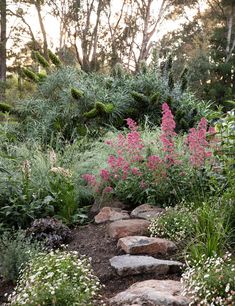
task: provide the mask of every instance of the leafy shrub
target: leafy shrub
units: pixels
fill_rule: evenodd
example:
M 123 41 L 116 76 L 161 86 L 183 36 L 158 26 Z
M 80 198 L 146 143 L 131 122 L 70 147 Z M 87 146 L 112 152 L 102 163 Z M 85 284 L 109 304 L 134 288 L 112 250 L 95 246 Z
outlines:
M 36 242 L 32 242 L 31 239 L 25 237 L 24 232 L 18 231 L 14 233 L 10 232 L 6 232 L 0 236 L 0 273 L 6 281 L 11 281 L 16 282 L 19 275 L 20 270 L 25 267 L 29 260 L 35 257 L 42 249 L 43 245 Z
M 27 268 L 24 269 L 18 282 L 15 290 L 8 300 L 11 306 L 22 305 L 62 305 L 66 306 L 75 305 L 86 306 L 95 304 L 94 299 L 100 287 L 100 284 L 98 279 L 93 273 L 90 262 L 87 258 L 78 258 L 77 252 L 56 251 L 48 254 L 40 254 L 28 264 Z
M 55 216 L 67 223 L 83 222 L 86 217 L 86 213 L 85 209 L 81 207 L 80 194 L 80 189 L 76 182 L 71 170 L 67 167 L 72 167 L 73 164 L 71 158 L 75 158 L 79 155 L 73 149 L 73 157 L 69 156 L 67 153 L 56 153 L 52 150 L 44 152 L 36 143 L 30 147 L 27 145 L 17 145 L 19 146 L 8 145 L 4 156 L 0 156 L 0 171 L 3 164 L 2 173 L 0 177 L 0 222 L 8 226 L 14 226 L 18 228 L 25 228 L 31 224 L 32 220 L 49 216 Z M 51 160 L 54 153 L 54 161 Z
M 187 208 L 182 206 L 182 207 L 177 206 L 173 208 L 171 207 L 166 209 L 166 212 L 157 218 L 152 220 L 149 229 L 152 237 L 158 237 L 167 238 L 171 240 L 179 242 L 187 240 L 191 238 L 194 232 L 194 225 L 193 227 L 194 219 L 194 214 Z
M 230 253 L 226 253 L 222 258 L 217 255 L 209 258 L 202 257 L 200 261 L 195 265 L 187 268 L 182 277 L 182 281 L 184 285 L 184 294 L 185 294 L 191 297 L 192 303 L 194 305 L 204 305 L 225 306 L 234 305 L 235 301 L 235 265 Z
M 71 240 L 71 232 L 69 228 L 61 222 L 60 221 L 55 219 L 56 218 L 41 218 L 43 219 L 38 219 L 33 221 L 30 228 L 28 228 L 26 232 L 29 237 L 34 240 L 43 241 L 46 247 L 50 249 L 55 248 L 67 243 Z
M 190 129 L 188 136 L 184 139 L 177 135 L 175 131 L 176 125 L 172 114 L 168 105 L 164 102 L 163 107 L 163 115 L 160 134 L 156 135 L 156 139 L 151 139 L 150 143 L 146 144 L 138 127 L 135 121 L 129 118 L 126 120 L 130 131 L 126 134 L 120 132 L 117 137 L 105 142 L 112 148 L 113 152 L 108 156 L 107 161 L 108 166 L 100 170 L 99 176 L 89 173 L 82 176 L 94 190 L 98 196 L 100 194 L 110 193 L 114 194 L 120 199 L 133 204 L 143 203 L 162 204 L 171 203 L 180 198 L 185 197 L 194 193 L 196 198 L 197 193 L 201 196 L 208 186 L 205 182 L 208 180 L 207 169 L 211 168 L 214 158 L 212 153 L 213 147 L 207 138 L 208 134 L 213 134 L 215 130 L 211 129 L 207 130 L 207 122 L 203 117 L 197 127 Z

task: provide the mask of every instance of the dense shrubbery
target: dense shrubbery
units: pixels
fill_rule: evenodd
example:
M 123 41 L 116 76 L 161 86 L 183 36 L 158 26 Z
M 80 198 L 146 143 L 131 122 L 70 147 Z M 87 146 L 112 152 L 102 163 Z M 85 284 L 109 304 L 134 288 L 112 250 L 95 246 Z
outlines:
M 10 232 L 6 232 L 0 236 L 0 274 L 5 279 L 3 280 L 16 282 L 19 276 L 20 270 L 24 268 L 27 264 L 29 260 L 37 256 L 38 252 L 43 250 L 43 244 L 40 244 L 35 241 L 32 242 L 31 239 L 26 237 L 24 232 L 19 231 L 14 233 Z
M 81 207 L 90 203 L 86 201 L 82 201 L 82 186 L 77 188 L 76 180 L 72 174 L 71 170 L 67 168 L 69 162 L 66 158 L 71 158 L 70 153 L 66 157 L 66 152 L 57 154 L 52 150 L 44 152 L 36 145 L 30 148 L 23 145 L 17 147 L 13 145 L 6 147 L 4 156 L 0 157 L 0 162 L 2 166 L 2 174 L 0 180 L 1 191 L 0 196 L 0 223 L 4 223 L 8 226 L 25 227 L 29 225 L 32 220 L 48 216 L 56 216 L 67 223 L 71 223 L 83 220 L 85 216 Z M 73 155 L 74 159 L 77 156 Z
M 83 136 L 90 131 L 95 131 L 106 125 L 111 124 L 117 127 L 123 126 L 125 118 L 130 117 L 138 121 L 143 121 L 145 116 L 149 116 L 150 120 L 155 124 L 159 124 L 161 116 L 161 105 L 165 100 L 169 103 L 176 117 L 177 125 L 177 130 L 186 130 L 199 120 L 200 116 L 205 115 L 208 106 L 204 103 L 198 100 L 191 94 L 187 92 L 182 92 L 179 85 L 175 86 L 174 89 L 169 89 L 167 81 L 159 72 L 149 68 L 145 73 L 140 73 L 136 75 L 128 74 L 122 70 L 112 76 L 97 74 L 88 74 L 70 67 L 60 67 L 47 76 L 43 81 L 39 83 L 37 92 L 30 98 L 21 102 L 18 106 L 17 110 L 22 120 L 22 128 L 28 137 L 47 143 L 59 137 L 65 140 L 73 140 L 78 136 Z
M 94 305 L 95 301 L 94 301 L 100 288 L 100 284 L 98 279 L 93 273 L 90 262 L 87 258 L 78 258 L 77 252 L 58 251 L 54 252 L 46 253 L 39 253 L 37 257 L 29 262 L 28 266 L 22 271 L 15 290 L 9 298 L 9 305 L 15 306 L 24 305 L 65 305 L 69 306 L 74 305 L 83 306 Z
M 200 260 L 197 264 L 192 267 L 189 266 L 184 273 L 182 278 L 185 288 L 184 293 L 190 296 L 192 300 L 192 304 L 200 305 L 204 305 L 227 306 L 234 305 L 235 301 L 235 264 L 230 253 L 225 253 L 225 255 L 221 257 L 217 255 L 210 257 L 202 256 Z

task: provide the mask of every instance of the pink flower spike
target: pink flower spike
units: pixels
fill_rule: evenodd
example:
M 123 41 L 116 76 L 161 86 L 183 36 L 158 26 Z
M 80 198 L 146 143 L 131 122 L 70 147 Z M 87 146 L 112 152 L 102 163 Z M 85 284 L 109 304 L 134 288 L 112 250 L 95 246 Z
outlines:
M 174 151 L 174 137 L 177 135 L 174 130 L 176 126 L 173 115 L 167 103 L 163 103 L 162 108 L 163 114 L 162 119 L 161 130 L 162 132 L 160 138 L 163 146 L 163 150 L 165 154 L 164 159 L 168 165 L 169 166 L 174 165 L 172 164 L 178 163 L 177 161 L 177 157 Z
M 110 174 L 108 170 L 104 169 L 103 168 L 100 172 L 100 174 L 101 178 L 105 181 L 108 181 L 110 177 Z
M 91 186 L 96 186 L 97 183 L 96 178 L 94 175 L 90 174 L 85 174 L 81 176 L 83 177 L 82 178 Z
M 138 127 L 137 123 L 132 119 L 130 118 L 125 119 L 126 123 L 127 121 L 128 128 L 132 131 L 136 131 Z

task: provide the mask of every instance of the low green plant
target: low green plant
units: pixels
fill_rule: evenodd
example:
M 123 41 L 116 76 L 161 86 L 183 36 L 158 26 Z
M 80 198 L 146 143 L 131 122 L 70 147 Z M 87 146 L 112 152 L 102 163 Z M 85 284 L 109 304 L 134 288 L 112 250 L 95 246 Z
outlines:
M 22 231 L 18 231 L 16 232 L 7 232 L 3 233 L 0 237 L 0 275 L 7 281 L 11 281 L 15 283 L 17 280 L 21 269 L 25 267 L 29 260 L 35 257 L 43 248 L 43 244 L 36 242 L 32 242 L 30 238 L 25 237 L 25 233 Z
M 170 207 L 166 208 L 166 212 L 162 214 L 158 217 L 152 220 L 149 227 L 149 231 L 152 237 L 157 237 L 166 238 L 177 242 L 181 242 L 189 240 L 192 236 L 194 232 L 194 225 L 193 227 L 194 219 L 194 215 L 191 210 L 183 206 L 176 206 L 174 207 Z
M 227 253 L 221 257 L 217 255 L 207 258 L 206 256 L 202 256 L 199 262 L 194 265 L 189 264 L 182 276 L 182 282 L 184 286 L 184 294 L 191 298 L 191 305 L 201 305 L 208 306 L 206 305 L 221 306 L 230 306 L 235 304 L 235 264 L 234 259 L 231 254 Z
M 22 272 L 15 290 L 9 298 L 9 303 L 11 306 L 28 305 L 43 305 L 47 306 L 51 305 L 62 306 L 68 306 L 75 305 L 80 306 L 97 305 L 95 299 L 100 288 L 100 283 L 97 277 L 93 273 L 89 259 L 85 257 L 79 258 L 77 252 L 58 251 L 52 252 L 52 251 L 48 254 L 42 253 L 32 260 Z
M 202 204 L 195 212 L 195 219 L 193 223 L 194 232 L 194 236 L 190 242 L 186 250 L 191 261 L 199 261 L 203 256 L 210 257 L 214 256 L 216 254 L 221 256 L 229 245 L 229 240 L 232 230 L 228 220 L 228 206 L 223 206 L 218 198 L 217 201 L 219 202 L 212 203 L 217 200 L 214 197 L 212 200 Z
M 87 211 L 86 207 L 90 204 L 84 198 L 84 192 L 82 195 L 82 186 L 71 170 L 74 164 L 78 162 L 79 155 L 76 150 L 69 145 L 65 148 L 64 152 L 58 150 L 57 154 L 51 149 L 44 151 L 34 142 L 30 148 L 29 144 L 14 146 L 8 145 L 4 156 L 0 156 L 0 170 L 2 174 L 0 178 L 0 222 L 8 226 L 13 226 L 17 228 L 25 228 L 31 224 L 32 220 L 49 216 L 54 216 L 69 224 L 86 221 L 87 216 Z M 52 156 L 54 153 L 54 161 Z

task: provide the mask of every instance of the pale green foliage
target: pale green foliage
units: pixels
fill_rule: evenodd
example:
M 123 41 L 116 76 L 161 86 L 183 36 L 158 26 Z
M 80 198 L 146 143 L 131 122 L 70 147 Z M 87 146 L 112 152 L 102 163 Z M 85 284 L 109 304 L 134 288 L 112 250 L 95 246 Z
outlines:
M 183 241 L 190 238 L 193 233 L 193 214 L 188 208 L 184 207 L 177 206 L 173 208 L 166 208 L 166 212 L 162 214 L 157 218 L 152 220 L 149 229 L 152 237 L 158 237 L 167 238 L 178 242 Z
M 42 250 L 42 244 L 35 242 L 31 242 L 29 238 L 26 238 L 24 232 L 20 231 L 13 233 L 11 232 L 7 232 L 0 236 L 0 273 L 6 281 L 11 281 L 16 282 L 19 275 L 20 269 L 24 268 L 28 261 L 34 257 L 37 256 L 38 252 Z
M 77 252 L 57 251 L 52 251 L 48 254 L 38 254 L 37 258 L 33 259 L 22 272 L 15 290 L 9 298 L 9 303 L 11 306 L 28 305 L 46 305 L 69 306 L 73 305 L 81 306 L 96 305 L 94 300 L 101 286 L 99 280 L 93 273 L 89 259 L 85 257 L 79 258 Z
M 89 74 L 71 67 L 61 67 L 53 71 L 38 85 L 38 89 L 32 98 L 20 102 L 17 108 L 23 120 L 21 127 L 28 138 L 40 140 L 44 144 L 59 138 L 70 141 L 75 139 L 79 136 L 83 136 L 80 130 L 95 131 L 109 123 L 117 127 L 125 125 L 124 119 L 131 118 L 140 122 L 144 122 L 144 116 L 147 115 L 154 124 L 159 124 L 161 116 L 161 106 L 163 102 L 167 101 L 176 115 L 178 125 L 177 130 L 186 130 L 204 114 L 207 107 L 205 103 L 197 100 L 193 95 L 188 92 L 182 93 L 179 85 L 176 85 L 173 90 L 168 89 L 167 81 L 157 71 L 149 69 L 144 73 L 140 73 L 136 75 L 126 74 L 116 77 L 94 73 Z M 32 77 L 39 77 L 30 75 Z

